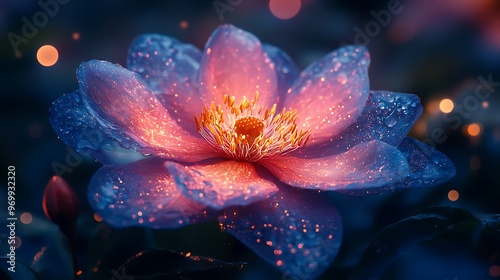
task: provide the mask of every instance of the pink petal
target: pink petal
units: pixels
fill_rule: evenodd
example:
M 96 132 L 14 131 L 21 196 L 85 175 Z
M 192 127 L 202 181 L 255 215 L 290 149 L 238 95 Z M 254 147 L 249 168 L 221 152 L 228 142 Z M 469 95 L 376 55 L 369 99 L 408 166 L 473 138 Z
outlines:
M 296 109 L 298 113 L 297 123 L 300 129 L 307 129 L 313 131 L 309 140 L 309 145 L 316 144 L 329 140 L 353 123 L 363 110 L 364 106 L 369 95 L 368 67 L 370 59 L 367 50 L 363 47 L 348 46 L 335 51 L 306 68 L 291 88 L 283 106 L 288 109 Z
M 403 154 L 395 147 L 381 141 L 375 140 L 355 146 L 347 152 L 340 154 L 321 158 L 309 159 L 303 159 L 290 156 L 283 156 L 270 158 L 265 160 L 260 163 L 270 170 L 278 179 L 287 184 L 298 187 L 311 189 L 332 190 L 344 189 L 348 190 L 355 189 L 367 189 L 376 187 L 387 184 L 396 182 L 409 174 L 409 168 L 407 160 Z
M 213 100 L 216 104 L 222 104 L 224 95 L 235 96 L 237 103 L 245 97 L 249 100 L 253 99 L 256 93 L 259 93 L 259 104 L 269 106 L 278 102 L 277 87 L 277 79 L 273 63 L 263 50 L 260 42 L 256 37 L 249 33 L 230 25 L 223 25 L 214 32 L 207 43 L 201 62 L 200 72 L 201 94 L 203 102 L 208 106 Z
M 89 202 L 94 210 L 108 223 L 116 227 L 143 226 L 157 228 L 175 228 L 212 219 L 216 213 L 204 205 L 195 202 L 183 195 L 176 185 L 172 176 L 164 166 L 165 159 L 151 157 L 146 159 L 130 163 L 104 166 L 98 170 L 91 180 L 88 191 Z
M 140 152 L 151 153 L 164 157 L 186 161 L 198 161 L 215 155 L 203 139 L 194 137 L 185 131 L 170 117 L 168 112 L 159 102 L 152 91 L 146 87 L 141 77 L 137 74 L 119 66 L 108 62 L 92 60 L 81 65 L 77 71 L 78 79 L 84 102 L 89 110 L 101 117 L 100 122 L 108 123 L 128 135 L 146 147 Z
M 127 63 L 127 68 L 141 75 L 145 81 L 161 103 L 169 112 L 173 119 L 177 121 L 183 128 L 194 135 L 198 135 L 195 122 L 193 120 L 193 116 L 198 116 L 203 110 L 203 105 L 200 100 L 198 86 L 198 79 L 199 64 L 202 54 L 200 50 L 193 45 L 181 43 L 176 39 L 168 36 L 164 36 L 156 34 L 145 34 L 136 38 L 129 48 Z
M 184 166 L 173 162 L 167 162 L 166 166 L 173 175 L 178 186 L 183 192 L 187 196 L 193 200 L 201 203 L 215 209 L 222 209 L 230 206 L 239 205 L 247 205 L 251 203 L 265 199 L 278 191 L 276 185 L 260 177 L 252 164 L 245 162 L 230 161 L 224 161 L 203 165 Z

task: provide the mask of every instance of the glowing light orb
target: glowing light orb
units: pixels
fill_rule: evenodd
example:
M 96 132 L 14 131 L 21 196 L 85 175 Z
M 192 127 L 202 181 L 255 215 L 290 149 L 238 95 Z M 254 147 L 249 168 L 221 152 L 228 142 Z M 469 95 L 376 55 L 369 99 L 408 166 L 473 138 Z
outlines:
M 102 216 L 101 218 L 97 213 L 94 213 L 93 217 L 95 221 L 100 222 L 104 221 L 103 220 Z
M 453 202 L 458 200 L 459 196 L 459 192 L 455 190 L 450 190 L 448 193 L 448 199 Z
M 473 137 L 478 136 L 481 132 L 481 126 L 479 124 L 475 123 L 468 125 L 467 129 L 467 133 L 471 136 Z
M 189 23 L 185 20 L 184 20 L 180 22 L 180 28 L 183 29 L 187 29 L 189 27 Z
M 57 50 L 54 46 L 50 45 L 45 45 L 41 47 L 40 47 L 37 53 L 36 58 L 37 56 L 37 61 L 43 66 L 48 67 L 52 66 L 57 63 L 59 55 Z
M 80 39 L 81 36 L 79 32 L 74 32 L 72 35 L 72 39 L 76 41 Z
M 278 18 L 284 20 L 290 19 L 297 15 L 301 8 L 301 1 L 299 0 L 270 0 L 269 7 L 270 10 L 273 15 Z
M 30 224 L 32 220 L 32 215 L 28 212 L 24 212 L 26 213 L 21 214 L 20 219 L 23 224 Z
M 454 104 L 452 100 L 446 98 L 446 99 L 441 100 L 440 104 L 439 102 L 439 107 L 440 111 L 444 113 L 448 113 L 452 112 L 454 108 Z

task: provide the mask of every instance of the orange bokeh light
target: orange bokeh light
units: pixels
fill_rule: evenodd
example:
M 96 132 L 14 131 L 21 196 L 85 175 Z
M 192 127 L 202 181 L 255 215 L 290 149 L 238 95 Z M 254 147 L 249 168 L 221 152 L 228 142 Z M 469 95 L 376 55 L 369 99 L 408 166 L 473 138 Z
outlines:
M 59 55 L 57 50 L 54 46 L 48 45 L 44 45 L 38 49 L 36 57 L 37 57 L 37 61 L 43 66 L 48 67 L 53 66 L 58 60 Z
M 479 124 L 475 123 L 471 124 L 467 127 L 467 132 L 469 135 L 474 137 L 479 135 L 481 132 L 481 126 Z
M 280 19 L 284 20 L 292 18 L 298 14 L 301 8 L 301 1 L 299 0 L 270 0 L 269 4 L 269 8 L 272 14 L 276 17 Z
M 74 32 L 72 35 L 72 39 L 76 41 L 80 39 L 81 36 L 79 32 Z
M 450 190 L 448 193 L 448 198 L 450 201 L 454 201 L 458 200 L 459 196 L 459 195 L 458 191 L 454 190 Z
M 32 221 L 32 215 L 30 213 L 26 212 L 25 211 L 22 215 L 21 213 L 20 219 L 23 224 L 30 224 Z
M 448 113 L 452 112 L 454 108 L 454 104 L 453 101 L 447 98 L 440 101 L 439 106 L 440 111 L 444 113 Z
M 94 213 L 94 217 L 93 215 L 95 221 L 99 222 L 103 221 L 103 218 L 101 217 L 96 213 Z

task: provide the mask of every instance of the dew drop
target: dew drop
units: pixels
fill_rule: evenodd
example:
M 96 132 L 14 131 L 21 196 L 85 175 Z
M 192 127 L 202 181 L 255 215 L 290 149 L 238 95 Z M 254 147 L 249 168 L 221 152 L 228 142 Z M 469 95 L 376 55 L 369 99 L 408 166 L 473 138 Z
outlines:
M 363 66 L 367 65 L 368 63 L 368 58 L 367 60 L 365 56 L 364 58 L 362 58 L 359 62 L 360 65 Z
M 394 127 L 397 123 L 398 119 L 398 115 L 394 113 L 397 111 L 393 111 L 389 116 L 388 115 L 384 121 L 384 122 L 386 126 L 391 128 Z
M 347 77 L 345 73 L 339 73 L 338 78 L 337 76 L 337 81 L 344 85 L 345 84 L 347 83 Z

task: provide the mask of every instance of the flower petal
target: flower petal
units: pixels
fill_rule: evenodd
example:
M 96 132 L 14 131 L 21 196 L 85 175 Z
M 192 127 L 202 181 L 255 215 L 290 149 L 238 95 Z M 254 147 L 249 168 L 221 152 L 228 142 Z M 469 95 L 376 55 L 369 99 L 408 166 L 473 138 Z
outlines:
M 98 119 L 98 121 L 125 133 L 143 146 L 140 152 L 153 154 L 168 158 L 186 161 L 198 161 L 215 155 L 203 139 L 194 137 L 185 131 L 171 118 L 166 110 L 155 97 L 152 91 L 148 89 L 139 75 L 119 66 L 108 62 L 92 60 L 81 65 L 77 71 L 84 104 Z
M 276 93 L 277 87 L 277 80 L 275 71 L 272 62 L 263 50 L 260 42 L 256 37 L 249 33 L 230 25 L 223 25 L 214 32 L 207 43 L 201 62 L 200 75 L 201 90 L 202 100 L 205 105 L 210 105 L 211 101 L 217 104 L 222 104 L 224 95 L 235 96 L 237 103 L 245 97 L 249 100 L 252 100 L 257 92 L 259 93 L 259 104 L 268 106 L 278 102 Z
M 185 195 L 193 200 L 206 205 L 214 209 L 222 209 L 230 206 L 239 205 L 245 205 L 268 198 L 278 190 L 275 184 L 260 177 L 252 164 L 245 162 L 230 161 L 226 160 L 220 162 L 201 165 L 185 166 L 172 162 L 167 162 L 166 166 L 170 172 L 174 177 L 178 187 L 182 190 Z
M 228 233 L 234 236 L 264 259 L 285 273 L 282 279 L 314 279 L 323 273 L 337 255 L 342 241 L 342 221 L 338 210 L 321 194 L 315 191 L 295 189 L 284 186 L 276 195 L 269 199 L 255 204 L 250 207 L 239 207 L 229 208 L 219 219 L 222 226 Z
M 297 123 L 300 129 L 311 130 L 312 134 L 309 139 L 309 144 L 317 144 L 330 139 L 352 124 L 361 113 L 363 109 L 369 94 L 368 68 L 370 60 L 368 52 L 364 47 L 354 46 L 348 46 L 335 51 L 309 66 L 302 72 L 299 79 L 292 86 L 283 105 L 286 109 L 295 109 L 298 113 Z
M 397 148 L 377 140 L 366 143 L 360 144 L 344 153 L 323 158 L 307 159 L 303 159 L 290 156 L 286 156 L 270 158 L 260 162 L 263 165 L 275 175 L 281 181 L 287 184 L 298 187 L 311 189 L 330 190 L 338 190 L 343 189 L 347 190 L 358 189 L 362 189 L 366 194 L 370 193 L 370 188 L 381 186 L 392 182 L 396 182 L 408 175 L 409 171 L 408 163 L 405 157 Z
M 211 219 L 216 213 L 212 210 L 208 209 L 203 205 L 193 201 L 183 195 L 176 185 L 172 176 L 164 166 L 165 160 L 154 157 L 126 164 L 104 166 L 98 170 L 91 180 L 88 191 L 89 200 L 92 207 L 105 221 L 116 227 L 141 226 L 157 228 L 175 228 Z
M 198 116 L 203 111 L 203 105 L 200 100 L 197 83 L 198 83 L 197 77 L 199 68 L 199 64 L 202 55 L 201 51 L 192 45 L 182 43 L 171 37 L 154 34 L 146 34 L 136 38 L 129 49 L 127 61 L 127 68 L 141 75 L 161 103 L 169 112 L 173 119 L 177 121 L 183 128 L 196 135 L 196 124 L 192 120 L 194 116 Z
M 74 149 L 78 152 L 86 153 L 98 160 L 101 164 L 120 163 L 134 161 L 143 158 L 142 154 L 136 151 L 141 147 L 138 143 L 123 133 L 108 125 L 98 122 L 94 115 L 89 112 L 83 103 L 79 91 L 67 94 L 54 101 L 50 109 L 50 121 L 54 130 L 62 141 Z
M 288 90 L 299 76 L 300 73 L 297 67 L 290 57 L 282 50 L 276 47 L 271 45 L 263 44 L 263 50 L 267 53 L 268 57 L 272 60 L 277 77 L 278 89 L 277 91 L 280 97 L 284 97 Z
M 356 121 L 330 142 L 324 142 L 318 145 L 309 146 L 299 149 L 293 153 L 294 156 L 311 158 L 327 156 L 342 153 L 359 144 L 368 142 L 372 140 L 379 140 L 385 142 L 394 146 L 398 146 L 407 134 L 422 112 L 422 107 L 419 99 L 417 95 L 383 91 L 371 91 L 362 114 L 358 117 Z
M 456 171 L 455 167 L 448 157 L 443 154 L 432 147 L 407 136 L 398 147 L 407 159 L 410 167 L 410 174 L 401 181 L 389 187 L 403 188 L 428 187 L 441 184 L 447 181 L 455 175 Z

